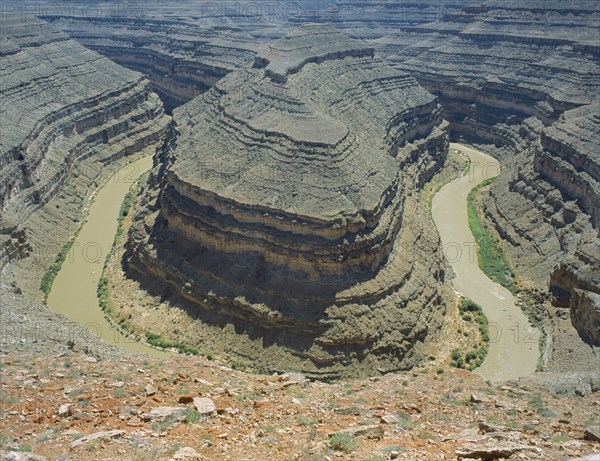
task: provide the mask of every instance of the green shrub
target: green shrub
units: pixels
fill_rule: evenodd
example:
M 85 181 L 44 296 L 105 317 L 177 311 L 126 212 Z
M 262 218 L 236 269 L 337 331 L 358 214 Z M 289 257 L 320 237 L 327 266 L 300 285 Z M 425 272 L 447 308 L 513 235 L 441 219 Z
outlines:
M 410 415 L 402 412 L 397 414 L 398 421 L 397 423 L 397 427 L 404 430 L 410 430 L 414 429 L 417 425 L 418 424 L 414 421 L 413 421 Z
M 488 185 L 492 182 L 492 178 L 484 181 L 476 187 L 468 194 L 467 207 L 469 226 L 477 244 L 478 248 L 477 252 L 479 267 L 489 278 L 505 287 L 511 291 L 516 293 L 516 287 L 514 281 L 514 274 L 510 268 L 503 251 L 501 247 L 494 237 L 491 231 L 484 225 L 478 211 L 476 197 L 478 192 L 484 187 Z
M 202 418 L 202 414 L 196 410 L 194 409 L 188 409 L 185 415 L 185 419 L 186 423 L 191 424 L 195 423 L 201 419 Z
M 44 274 L 40 283 L 40 289 L 44 295 L 44 303 L 46 302 L 54 281 L 75 241 L 75 237 L 72 237 L 63 247 L 58 254 L 53 262 Z
M 165 349 L 175 349 L 179 352 L 185 354 L 196 355 L 200 355 L 200 352 L 195 348 L 191 346 L 181 342 L 164 339 L 158 334 L 149 331 L 145 333 L 147 342 L 151 345 L 158 348 Z
M 312 417 L 308 417 L 304 415 L 299 415 L 296 420 L 299 425 L 304 426 L 311 426 L 315 425 L 319 422 L 316 418 Z
M 329 446 L 335 450 L 342 451 L 348 453 L 352 451 L 358 447 L 358 442 L 354 436 L 348 433 L 336 433 L 330 438 L 329 442 Z
M 547 407 L 540 394 L 536 394 L 529 400 L 528 404 L 531 408 L 535 409 L 539 415 L 546 417 L 552 417 L 557 416 L 551 409 Z

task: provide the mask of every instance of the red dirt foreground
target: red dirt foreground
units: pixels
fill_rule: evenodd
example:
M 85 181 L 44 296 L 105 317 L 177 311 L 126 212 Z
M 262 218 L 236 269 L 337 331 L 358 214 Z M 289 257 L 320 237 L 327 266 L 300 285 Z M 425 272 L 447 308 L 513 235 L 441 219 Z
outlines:
M 230 369 L 203 358 L 176 356 L 168 360 L 135 358 L 124 361 L 100 361 L 92 357 L 62 354 L 58 356 L 7 355 L 2 358 L 1 393 L 2 402 L 1 459 L 22 460 L 199 460 L 298 461 L 337 460 L 378 461 L 391 459 L 412 460 L 499 459 L 543 460 L 600 459 L 599 396 L 556 398 L 523 388 L 493 387 L 470 372 L 451 369 L 421 370 L 348 382 L 310 382 L 299 374 L 254 375 Z

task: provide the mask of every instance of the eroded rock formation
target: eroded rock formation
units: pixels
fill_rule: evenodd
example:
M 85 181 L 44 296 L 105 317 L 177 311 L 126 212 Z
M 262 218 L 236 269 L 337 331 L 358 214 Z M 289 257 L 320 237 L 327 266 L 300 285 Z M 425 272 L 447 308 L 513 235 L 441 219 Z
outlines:
M 174 108 L 186 102 L 215 85 L 217 81 L 232 71 L 252 62 L 256 45 L 252 37 L 235 26 L 220 24 L 213 26 L 207 21 L 197 22 L 182 17 L 178 22 L 168 18 L 145 18 L 107 17 L 100 18 L 53 16 L 49 18 L 59 27 L 88 48 L 97 51 L 117 63 L 148 76 L 152 83 L 152 88 L 162 99 L 166 110 L 170 112 Z
M 499 234 L 509 245 L 511 258 L 522 279 L 533 282 L 538 289 L 561 294 L 554 304 L 571 307 L 571 320 L 585 342 L 597 344 L 600 333 L 596 322 L 598 305 L 594 300 L 600 290 L 598 282 L 598 186 L 598 110 L 600 68 L 598 64 L 598 28 L 600 17 L 595 1 L 542 2 L 501 0 L 471 4 L 437 22 L 402 29 L 405 33 L 396 44 L 387 46 L 386 51 L 396 67 L 412 73 L 422 85 L 439 97 L 451 126 L 451 136 L 475 143 L 500 158 L 505 172 L 494 184 L 485 202 L 485 212 Z M 579 366 L 585 368 L 594 355 L 583 344 Z M 572 359 L 558 363 L 549 362 L 550 367 L 572 366 Z M 579 347 L 573 342 L 563 345 L 566 351 Z M 562 328 L 555 331 L 556 337 L 567 335 Z
M 31 256 L 28 267 L 23 267 L 21 284 L 28 280 L 38 289 L 40 272 L 55 258 L 58 251 L 74 230 L 82 212 L 83 201 L 114 162 L 124 157 L 161 143 L 170 119 L 164 115 L 160 99 L 150 91 L 149 82 L 140 74 L 121 67 L 69 38 L 65 33 L 38 19 L 23 20 L 6 18 L 2 23 L 0 54 L 1 91 L 0 158 L 1 175 L 0 188 L 2 266 Z
M 163 281 L 200 310 L 190 314 L 208 322 L 225 319 L 246 335 L 262 337 L 266 347 L 276 343 L 287 352 L 285 365 L 257 349 L 241 351 L 229 344 L 229 352 L 252 360 L 266 368 L 288 367 L 319 376 L 341 376 L 408 367 L 420 359 L 420 344 L 439 326 L 445 309 L 442 295 L 444 275 L 436 236 L 428 221 L 427 207 L 418 200 L 421 187 L 443 164 L 449 144 L 438 100 L 420 87 L 412 77 L 386 66 L 368 46 L 347 38 L 329 26 L 305 25 L 259 53 L 253 68 L 241 69 L 225 77 L 213 89 L 175 111 L 177 136 L 166 155 L 167 167 L 157 170 L 146 198 L 148 207 L 137 215 L 130 237 L 127 265 L 135 271 Z

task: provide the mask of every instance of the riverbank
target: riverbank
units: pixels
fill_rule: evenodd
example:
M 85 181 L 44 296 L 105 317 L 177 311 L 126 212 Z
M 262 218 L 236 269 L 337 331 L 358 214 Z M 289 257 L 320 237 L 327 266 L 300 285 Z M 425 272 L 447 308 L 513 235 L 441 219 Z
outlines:
M 474 371 L 490 381 L 501 381 L 528 375 L 535 371 L 539 356 L 539 332 L 531 325 L 510 291 L 489 279 L 480 269 L 477 256 L 477 246 L 469 225 L 467 210 L 467 198 L 470 191 L 487 179 L 494 177 L 500 173 L 500 166 L 497 160 L 490 156 L 467 146 L 451 143 L 451 148 L 457 149 L 469 156 L 471 163 L 469 173 L 458 180 L 446 184 L 434 197 L 432 203 L 432 215 L 441 237 L 445 255 L 455 274 L 452 282 L 456 291 L 481 306 L 489 322 L 489 348 L 487 356 L 482 365 Z
M 126 165 L 113 173 L 108 181 L 94 193 L 94 200 L 89 209 L 86 220 L 76 235 L 53 282 L 52 286 L 47 296 L 47 305 L 54 311 L 78 323 L 91 332 L 109 343 L 129 351 L 146 353 L 154 355 L 165 355 L 165 353 L 133 339 L 120 331 L 108 322 L 98 304 L 97 287 L 101 277 L 104 262 L 111 249 L 117 229 L 119 212 L 124 197 L 141 174 L 152 167 L 152 156 L 145 156 Z

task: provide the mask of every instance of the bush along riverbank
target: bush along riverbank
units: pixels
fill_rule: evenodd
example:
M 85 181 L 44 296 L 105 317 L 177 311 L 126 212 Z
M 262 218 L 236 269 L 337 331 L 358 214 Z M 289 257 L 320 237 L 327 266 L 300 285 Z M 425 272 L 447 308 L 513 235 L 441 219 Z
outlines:
M 459 304 L 458 308 L 463 321 L 468 322 L 474 322 L 478 327 L 480 340 L 478 347 L 465 353 L 459 349 L 452 350 L 451 357 L 452 358 L 451 365 L 455 367 L 467 369 L 471 371 L 480 366 L 483 362 L 488 352 L 489 342 L 488 321 L 481 307 L 472 301 L 467 299 L 462 299 Z

